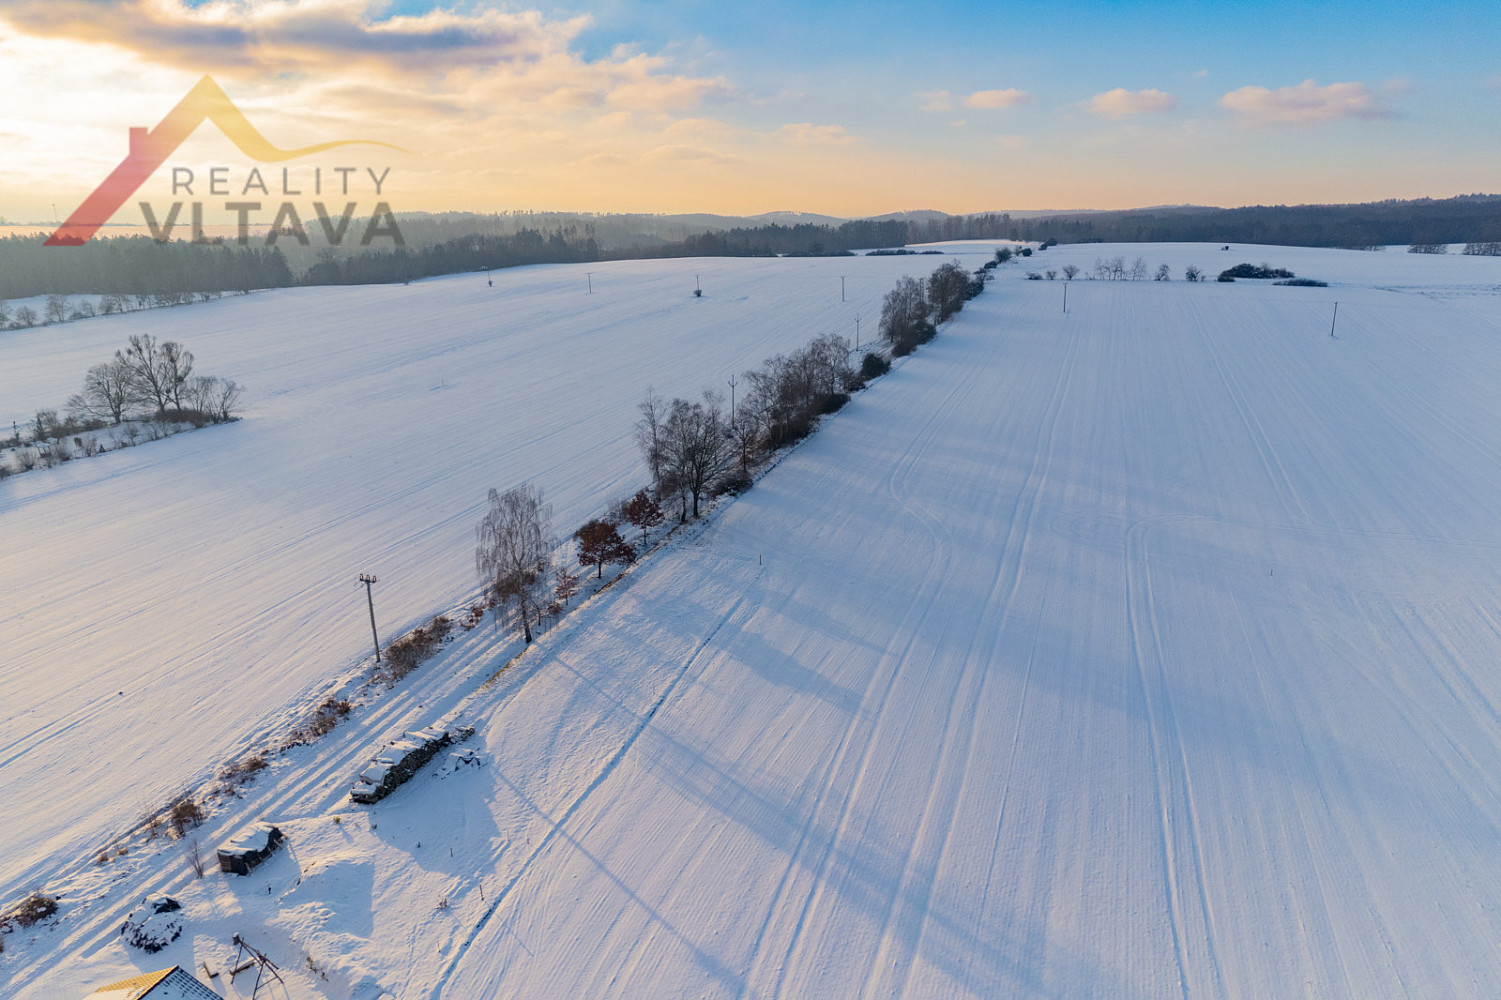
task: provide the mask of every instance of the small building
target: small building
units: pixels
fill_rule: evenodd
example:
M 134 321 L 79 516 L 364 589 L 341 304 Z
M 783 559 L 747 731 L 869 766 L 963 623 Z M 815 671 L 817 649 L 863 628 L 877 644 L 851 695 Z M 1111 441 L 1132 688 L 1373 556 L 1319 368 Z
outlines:
M 216 851 L 221 871 L 241 875 L 247 875 L 267 858 L 285 838 L 277 826 L 263 822 L 247 827 Z
M 89 995 L 89 1000 L 223 1000 L 220 996 L 177 965 L 170 968 L 139 975 L 100 987 Z
M 409 732 L 383 748 L 362 770 L 354 782 L 350 794 L 354 803 L 373 804 L 388 795 L 423 767 L 443 748 L 451 745 L 455 738 L 465 739 L 473 733 L 472 726 L 449 731 L 434 726 L 425 729 Z

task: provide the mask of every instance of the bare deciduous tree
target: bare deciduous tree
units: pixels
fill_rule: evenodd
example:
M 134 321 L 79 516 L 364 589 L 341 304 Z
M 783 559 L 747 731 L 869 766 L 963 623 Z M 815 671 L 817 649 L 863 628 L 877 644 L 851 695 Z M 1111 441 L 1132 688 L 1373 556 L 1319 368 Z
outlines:
M 116 426 L 122 422 L 125 412 L 137 399 L 137 391 L 131 370 L 117 358 L 113 360 L 90 368 L 86 374 L 82 392 L 69 401 L 69 409 L 81 415 L 103 419 L 108 417 Z
M 662 436 L 664 476 L 672 492 L 678 493 L 681 503 L 680 521 L 688 520 L 690 501 L 692 517 L 699 517 L 700 502 L 713 478 L 722 471 L 729 458 L 729 444 L 724 416 L 719 407 L 719 399 L 714 393 L 705 393 L 702 402 L 690 403 L 681 399 L 673 400 L 664 423 Z
M 1071 281 L 1079 272 L 1079 266 L 1072 264 L 1065 264 L 1061 269 L 1066 281 Z
M 144 398 L 154 403 L 158 413 L 164 412 L 172 396 L 165 380 L 161 362 L 161 348 L 156 339 L 149 335 L 131 335 L 126 349 L 116 352 L 115 360 L 126 367 L 131 373 L 133 380 Z
M 909 355 L 916 345 L 925 340 L 932 308 L 926 296 L 923 284 L 916 279 L 909 276 L 901 278 L 884 299 L 880 324 L 880 335 L 892 345 L 892 353 L 897 356 Z
M 191 377 L 194 359 L 192 353 L 175 341 L 166 341 L 161 344 L 159 349 L 161 381 L 166 393 L 176 408 L 181 409 L 183 389 Z
M 488 493 L 488 510 L 476 530 L 476 568 L 482 582 L 494 592 L 499 602 L 497 609 L 506 608 L 519 622 L 526 643 L 533 642 L 532 624 L 539 622 L 548 602 L 549 572 L 553 542 L 551 524 L 551 507 L 544 501 L 542 491 L 531 484 L 524 484 L 503 493 L 493 489 Z
M 244 388 L 235 381 L 212 376 L 197 376 L 190 379 L 180 395 L 190 409 L 199 410 L 218 423 L 232 419 L 238 409 Z
M 931 274 L 927 283 L 927 300 L 931 307 L 935 324 L 944 322 L 963 309 L 970 277 L 965 269 L 956 262 L 949 262 L 942 265 Z
M 637 440 L 646 460 L 653 485 L 660 495 L 665 495 L 662 434 L 668 411 L 668 404 L 649 387 L 646 396 L 638 406 L 641 416 L 636 426 Z

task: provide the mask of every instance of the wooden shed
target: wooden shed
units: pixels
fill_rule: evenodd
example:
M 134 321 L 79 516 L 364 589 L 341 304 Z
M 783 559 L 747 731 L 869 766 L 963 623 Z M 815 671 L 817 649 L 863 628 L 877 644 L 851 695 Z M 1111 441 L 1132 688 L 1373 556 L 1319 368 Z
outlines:
M 273 824 L 262 822 L 246 828 L 229 841 L 217 849 L 217 857 L 222 872 L 247 875 L 267 858 L 284 839 L 280 830 Z

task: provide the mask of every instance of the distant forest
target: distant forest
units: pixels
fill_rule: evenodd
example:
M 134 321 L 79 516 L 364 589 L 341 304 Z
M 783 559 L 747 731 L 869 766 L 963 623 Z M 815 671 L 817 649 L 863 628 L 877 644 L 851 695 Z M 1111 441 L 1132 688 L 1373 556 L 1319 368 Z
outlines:
M 0 238 L 0 300 L 50 294 L 114 294 L 174 297 L 297 285 L 393 283 L 452 273 L 488 270 L 530 264 L 695 256 L 839 255 L 863 249 L 958 239 L 1003 239 L 1068 242 L 1210 242 L 1342 247 L 1501 241 L 1501 195 L 1473 195 L 1447 199 L 1316 206 L 1260 206 L 1231 209 L 1176 207 L 1016 218 L 1004 213 L 942 217 L 929 213 L 839 223 L 801 222 L 713 228 L 710 217 L 525 215 L 485 216 L 416 216 L 401 223 L 413 246 L 351 253 L 333 248 L 307 248 L 284 236 L 287 251 L 254 238 L 250 246 L 198 244 L 186 241 L 162 243 L 143 236 L 97 238 L 80 247 L 43 249 L 40 235 Z M 450 235 L 468 224 L 480 231 Z
M 281 246 L 263 247 L 261 238 L 252 238 L 250 246 L 172 241 L 164 244 L 145 236 L 96 238 L 79 247 L 43 248 L 43 236 L 13 236 L 0 240 L 0 300 L 48 294 L 127 294 L 174 302 L 199 293 L 214 294 L 295 285 L 393 283 L 446 274 L 491 270 L 530 264 L 695 256 L 840 255 L 861 248 L 904 245 L 910 241 L 965 238 L 1000 238 L 1008 222 L 1003 216 L 989 215 L 922 221 L 852 221 L 833 226 L 825 224 L 765 225 L 694 234 L 670 243 L 655 238 L 605 251 L 586 226 L 563 225 L 549 233 L 527 228 L 504 234 L 462 235 L 425 246 L 366 251 L 345 255 L 328 246 L 314 253 L 301 273 L 295 272 Z M 283 238 L 294 254 L 303 249 L 292 240 Z
M 1273 245 L 1358 248 L 1391 245 L 1475 243 L 1501 241 L 1501 195 L 1470 195 L 1440 200 L 1390 201 L 1344 205 L 1260 206 L 1227 209 L 1194 207 L 1173 207 L 1051 216 L 1020 221 L 1012 227 L 1013 238 L 1064 243 L 1101 242 L 1178 242 L 1257 243 Z

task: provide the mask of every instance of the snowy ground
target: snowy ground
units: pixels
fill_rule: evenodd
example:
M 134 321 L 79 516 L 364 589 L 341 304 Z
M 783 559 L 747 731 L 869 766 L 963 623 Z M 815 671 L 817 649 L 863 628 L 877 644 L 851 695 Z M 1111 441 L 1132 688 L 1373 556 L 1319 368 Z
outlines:
M 534 480 L 546 490 L 564 534 L 645 477 L 632 435 L 636 404 L 650 384 L 665 394 L 693 394 L 825 332 L 854 333 L 858 315 L 869 332 L 881 298 L 900 274 L 929 272 L 943 257 L 801 260 L 679 260 L 527 268 L 445 278 L 403 286 L 295 289 L 0 334 L 0 420 L 7 426 L 78 391 L 85 371 L 140 331 L 186 343 L 204 370 L 247 386 L 246 420 L 0 481 L 0 758 L 7 807 L 0 811 L 0 901 L 44 882 L 63 864 L 90 860 L 112 837 L 302 711 L 324 683 L 356 667 L 370 647 L 360 572 L 378 574 L 377 611 L 386 638 L 464 599 L 473 586 L 473 534 L 487 490 Z M 987 249 L 964 247 L 977 264 Z M 692 298 L 696 273 L 706 293 Z
M 551 633 L 490 686 L 472 690 L 514 647 L 481 629 L 324 744 L 289 754 L 203 831 L 210 844 L 257 815 L 282 821 L 292 847 L 250 878 L 191 878 L 177 849 L 147 845 L 107 865 L 72 870 L 57 925 L 7 938 L 0 989 L 28 998 L 71 996 L 140 968 L 228 964 L 230 933 L 243 932 L 289 970 L 288 997 L 816 996 L 1247 997 L 1494 996 L 1500 989 L 1501 683 L 1489 668 L 1501 648 L 1495 498 L 1501 475 L 1501 260 L 1312 250 L 1154 245 L 1054 247 L 1024 269 L 1123 255 L 1215 272 L 1245 259 L 1330 281 L 1331 288 L 1082 282 L 1029 282 L 1012 269 L 937 339 L 854 402 L 702 532 L 674 543 Z M 304 611 L 362 568 L 363 549 L 325 529 L 351 501 L 300 487 L 366 438 L 350 427 L 269 489 L 255 489 L 321 381 L 290 366 L 286 417 L 269 404 L 255 445 L 188 448 L 257 428 L 257 419 L 86 462 L 2 486 L 6 539 L 38 537 L 38 549 L 0 555 L 5 607 L 27 600 L 26 627 L 2 624 L 6 712 L 4 855 L 9 889 L 82 846 L 143 787 L 157 795 L 205 761 L 158 778 L 177 752 L 218 753 L 359 654 L 358 593 Z M 162 656 L 55 678 L 49 666 L 151 642 L 125 610 L 146 591 L 110 584 L 144 567 L 166 579 L 182 554 L 133 547 L 110 575 L 110 537 L 151 537 L 143 497 L 163 498 L 168 475 L 204 491 L 234 468 L 231 519 L 262 511 L 314 550 L 294 601 L 262 608 L 255 631 L 225 631 L 213 615 L 168 613 Z M 433 589 L 407 606 L 412 621 L 461 580 L 476 499 L 494 470 L 475 445 L 393 463 L 424 486 L 371 499 L 366 535 L 411 503 L 457 539 L 387 527 L 382 558 Z M 368 811 L 344 798 L 354 767 L 380 740 L 417 720 L 473 723 L 485 767 L 440 779 L 433 769 Z M 634 462 L 619 438 L 592 446 L 577 434 L 510 446 L 578 517 Z M 125 950 L 114 933 L 137 896 L 165 888 L 184 901 L 187 934 L 158 957 Z M 181 581 L 182 609 L 257 565 L 229 524 Z M 372 439 L 441 421 L 436 448 L 471 422 L 406 387 L 398 413 L 362 410 Z M 322 363 L 332 413 L 369 394 L 389 338 Z M 678 262 L 683 267 L 763 268 L 772 288 L 807 281 L 811 301 L 845 262 Z M 244 656 L 218 656 L 232 640 L 302 651 L 242 695 Z M 670 385 L 679 392 L 806 338 L 801 330 Z M 120 495 L 106 527 L 89 537 L 89 490 L 154 479 Z M 268 296 L 336 316 L 336 295 L 417 294 L 419 287 Z M 212 368 L 253 385 L 277 368 L 243 348 Z M 477 336 L 429 364 L 461 383 L 487 342 Z M 426 371 L 420 350 L 449 319 L 438 299 L 403 371 Z M 135 704 L 76 694 L 134 672 Z M 101 743 L 131 791 L 103 787 L 89 739 Z M 669 331 L 641 298 L 610 321 Z M 283 584 L 301 567 L 292 544 L 271 550 Z M 532 282 L 574 282 L 576 269 L 534 270 Z M 106 470 L 156 448 L 171 461 Z M 575 407 L 596 369 L 564 385 Z M 188 735 L 171 723 L 201 701 Z M 872 277 L 872 299 L 900 269 Z

